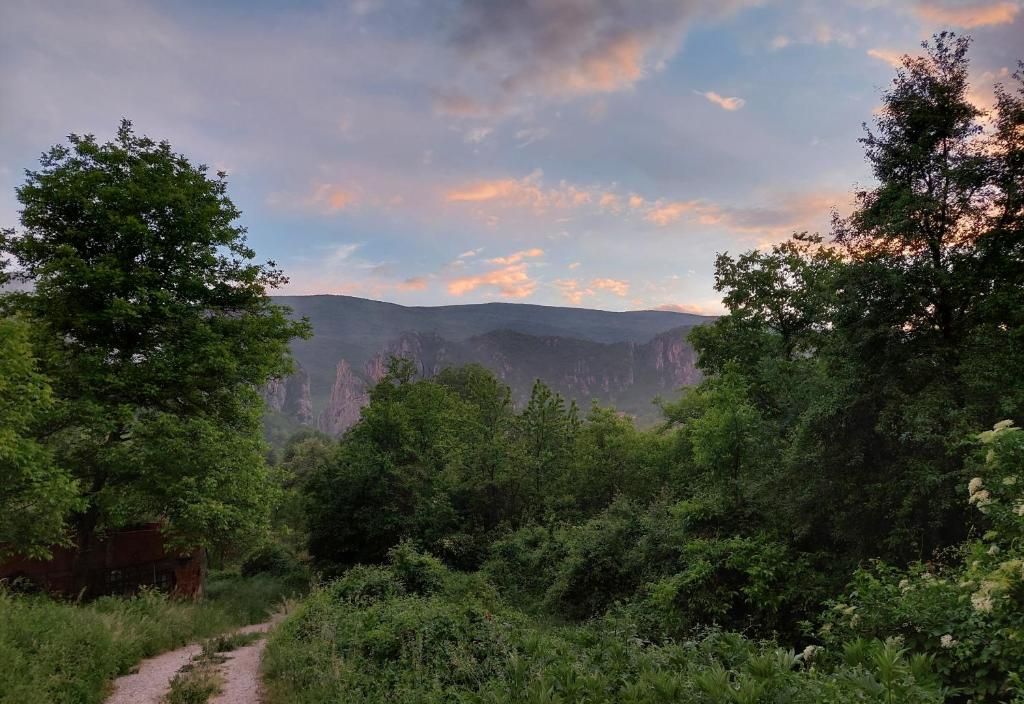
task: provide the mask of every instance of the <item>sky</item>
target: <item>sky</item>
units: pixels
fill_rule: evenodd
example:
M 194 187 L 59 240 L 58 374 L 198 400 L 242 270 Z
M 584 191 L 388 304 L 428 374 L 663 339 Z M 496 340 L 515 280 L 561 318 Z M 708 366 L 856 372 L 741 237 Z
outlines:
M 852 189 L 872 183 L 858 141 L 903 53 L 917 53 L 921 42 L 944 28 L 972 35 L 972 99 L 983 108 L 992 105 L 992 86 L 1024 59 L 1024 0 L 335 0 L 276 2 L 268 0 L 1 0 L 0 22 L 0 227 L 17 225 L 16 187 L 44 150 L 71 132 L 110 139 L 123 116 L 142 134 L 170 141 L 176 151 L 228 174 L 229 190 L 260 259 L 274 260 L 291 279 L 282 294 L 348 294 L 412 305 L 508 301 L 622 310 L 664 308 L 706 313 L 721 312 L 720 295 L 713 290 L 715 254 L 770 246 L 797 230 L 827 231 L 832 209 L 848 212 Z

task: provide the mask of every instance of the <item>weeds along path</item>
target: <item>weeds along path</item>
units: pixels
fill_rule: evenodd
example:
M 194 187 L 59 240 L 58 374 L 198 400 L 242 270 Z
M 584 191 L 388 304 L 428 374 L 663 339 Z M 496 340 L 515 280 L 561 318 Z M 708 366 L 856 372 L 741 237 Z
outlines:
M 112 695 L 107 699 L 106 704 L 161 704 L 170 689 L 171 682 L 177 673 L 202 653 L 202 643 L 195 643 L 173 651 L 167 652 L 143 661 L 136 672 L 119 678 L 115 681 Z M 259 700 L 259 665 L 265 643 L 265 637 L 252 643 L 223 654 L 226 660 L 217 667 L 224 679 L 223 690 L 210 700 L 211 704 L 257 704 Z M 266 633 L 283 617 L 279 614 L 268 621 L 239 629 L 235 634 Z

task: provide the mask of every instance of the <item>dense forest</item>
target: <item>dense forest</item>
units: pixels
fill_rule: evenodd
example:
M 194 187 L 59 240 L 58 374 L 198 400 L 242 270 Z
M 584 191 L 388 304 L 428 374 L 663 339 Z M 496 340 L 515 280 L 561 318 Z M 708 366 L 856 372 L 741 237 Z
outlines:
M 288 372 L 287 342 L 311 331 L 265 297 L 283 274 L 253 262 L 224 183 L 125 126 L 111 145 L 80 136 L 48 153 L 20 190 L 23 232 L 6 232 L 0 247 L 32 287 L 4 295 L 0 363 L 0 454 L 7 472 L 0 490 L 0 545 L 43 556 L 54 542 L 159 515 L 181 545 L 205 545 L 224 561 L 247 555 L 251 572 L 290 573 L 309 563 L 320 582 L 271 639 L 264 665 L 271 702 L 283 702 L 1024 702 L 1024 366 L 1024 73 L 996 90 L 994 111 L 983 113 L 969 99 L 968 39 L 940 33 L 902 64 L 862 142 L 875 178 L 847 217 L 835 214 L 830 235 L 802 233 L 769 248 L 718 256 L 715 282 L 729 313 L 689 333 L 705 380 L 662 408 L 659 427 L 645 431 L 611 407 L 579 408 L 537 380 L 527 404 L 515 406 L 509 388 L 482 366 L 468 365 L 420 379 L 409 361 L 394 357 L 357 422 L 340 440 L 307 430 L 272 452 L 261 443 L 258 385 Z

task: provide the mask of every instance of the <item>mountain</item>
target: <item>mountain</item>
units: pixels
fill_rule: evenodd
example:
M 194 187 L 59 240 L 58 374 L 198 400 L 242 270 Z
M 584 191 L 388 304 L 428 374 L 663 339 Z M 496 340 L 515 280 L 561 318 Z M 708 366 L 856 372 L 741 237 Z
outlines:
M 347 296 L 278 296 L 274 302 L 289 306 L 295 315 L 308 317 L 314 329 L 313 339 L 295 342 L 292 349 L 298 368 L 295 376 L 272 383 L 263 391 L 269 407 L 280 417 L 296 425 L 314 425 L 334 435 L 343 431 L 357 420 L 369 387 L 382 376 L 389 355 L 411 358 L 426 377 L 448 366 L 477 362 L 491 369 L 512 388 L 515 403 L 524 403 L 537 377 L 567 398 L 576 400 L 585 410 L 593 398 L 648 421 L 656 417 L 651 402 L 656 395 L 666 396 L 699 379 L 693 351 L 684 339 L 690 328 L 714 318 L 668 311 L 607 312 L 598 310 L 501 303 L 429 307 L 410 307 Z

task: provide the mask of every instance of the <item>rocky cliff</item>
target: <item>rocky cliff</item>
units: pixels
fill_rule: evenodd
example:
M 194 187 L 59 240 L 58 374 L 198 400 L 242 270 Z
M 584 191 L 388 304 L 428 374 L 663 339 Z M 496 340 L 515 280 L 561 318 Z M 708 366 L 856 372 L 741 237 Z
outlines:
M 627 342 L 607 343 L 556 336 L 536 336 L 505 330 L 494 331 L 462 341 L 447 340 L 434 333 L 409 332 L 388 343 L 366 363 L 359 374 L 345 358 L 339 361 L 328 401 L 319 416 L 317 425 L 322 431 L 334 435 L 342 433 L 358 420 L 360 408 L 368 402 L 368 388 L 384 375 L 388 359 L 393 356 L 411 359 L 422 377 L 432 377 L 444 368 L 474 362 L 489 368 L 512 389 L 514 401 L 520 406 L 528 400 L 533 381 L 539 378 L 560 394 L 586 408 L 593 400 L 610 405 L 637 417 L 640 422 L 650 422 L 658 415 L 651 403 L 656 396 L 668 396 L 700 380 L 693 348 L 685 341 L 689 326 L 667 331 L 644 343 Z
M 295 372 L 286 378 L 280 379 L 273 379 L 263 388 L 261 392 L 268 409 L 282 414 L 300 425 L 313 425 L 314 416 L 309 375 L 300 365 L 296 365 Z
M 337 365 L 336 377 L 328 403 L 319 416 L 317 425 L 322 432 L 332 435 L 339 435 L 357 422 L 362 408 L 369 400 L 367 383 L 362 377 L 357 376 L 348 362 L 343 359 Z

